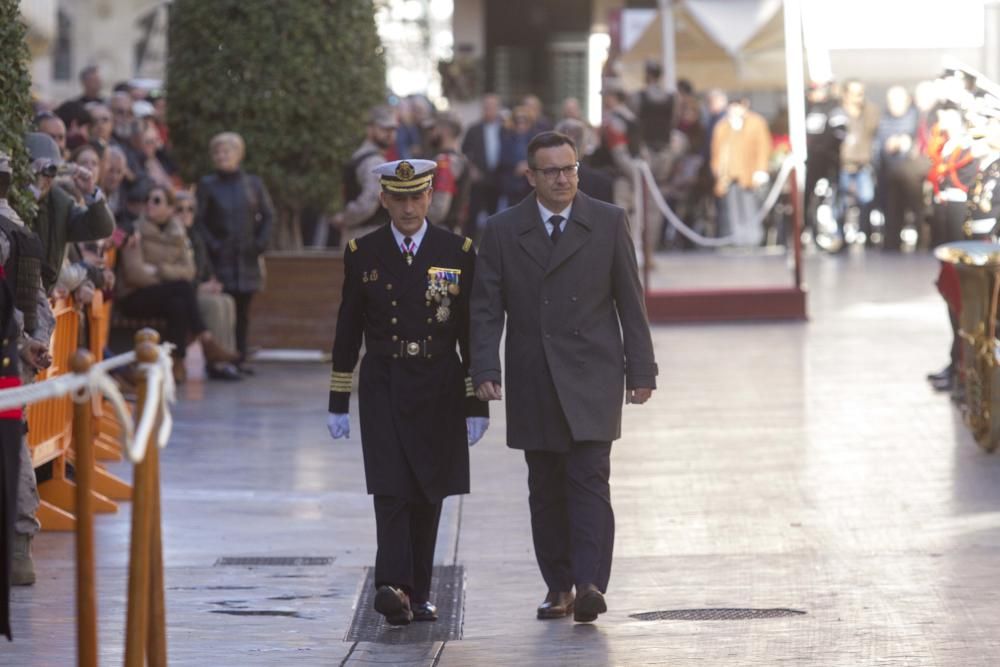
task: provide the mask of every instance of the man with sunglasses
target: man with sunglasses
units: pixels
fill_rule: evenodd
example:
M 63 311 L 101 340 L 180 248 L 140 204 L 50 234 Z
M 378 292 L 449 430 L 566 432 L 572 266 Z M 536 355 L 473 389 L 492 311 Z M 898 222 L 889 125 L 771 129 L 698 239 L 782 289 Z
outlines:
M 609 488 L 611 442 L 621 436 L 621 402 L 641 404 L 651 398 L 657 371 L 635 255 L 624 210 L 578 192 L 578 154 L 573 140 L 557 131 L 535 135 L 528 147 L 528 180 L 536 191 L 519 204 L 488 219 L 480 249 L 471 304 L 471 378 L 480 400 L 503 400 L 499 347 L 506 320 L 506 406 L 508 447 L 524 450 L 528 469 L 529 505 L 536 558 L 549 592 L 537 610 L 538 619 L 561 618 L 572 614 L 577 622 L 591 622 L 607 609 L 603 596 L 609 581 L 614 534 L 614 521 Z

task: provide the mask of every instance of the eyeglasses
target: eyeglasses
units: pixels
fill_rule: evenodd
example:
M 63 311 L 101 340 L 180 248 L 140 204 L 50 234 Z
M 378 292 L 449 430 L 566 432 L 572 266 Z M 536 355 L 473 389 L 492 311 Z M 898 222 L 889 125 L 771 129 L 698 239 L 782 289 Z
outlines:
M 572 165 L 561 167 L 541 168 L 541 169 L 532 167 L 532 170 L 542 174 L 547 180 L 554 181 L 558 179 L 560 175 L 564 175 L 568 178 L 570 178 L 577 174 L 579 162 L 577 162 Z
M 178 206 L 175 211 L 180 214 L 190 213 L 194 213 L 194 206 Z

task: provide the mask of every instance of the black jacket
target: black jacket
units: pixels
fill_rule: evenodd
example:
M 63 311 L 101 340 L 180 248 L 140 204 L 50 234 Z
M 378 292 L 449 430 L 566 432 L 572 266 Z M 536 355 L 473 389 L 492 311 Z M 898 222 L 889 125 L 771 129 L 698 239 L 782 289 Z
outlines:
M 465 417 L 488 415 L 488 405 L 475 398 L 468 375 L 469 296 L 472 288 L 475 254 L 471 241 L 429 224 L 412 265 L 407 265 L 388 224 L 370 234 L 349 243 L 345 256 L 345 278 L 333 349 L 333 369 L 329 399 L 329 412 L 347 414 L 353 373 L 363 340 L 367 351 L 361 363 L 358 400 L 368 493 L 435 502 L 446 496 L 469 492 L 469 462 Z M 441 287 L 454 286 L 446 297 L 433 293 L 432 279 Z
M 263 277 L 257 259 L 267 248 L 273 224 L 273 207 L 266 188 L 258 177 L 238 171 L 233 173 L 215 173 L 202 178 L 197 187 L 198 203 L 195 225 L 204 240 L 218 279 L 228 292 L 254 292 L 261 289 Z

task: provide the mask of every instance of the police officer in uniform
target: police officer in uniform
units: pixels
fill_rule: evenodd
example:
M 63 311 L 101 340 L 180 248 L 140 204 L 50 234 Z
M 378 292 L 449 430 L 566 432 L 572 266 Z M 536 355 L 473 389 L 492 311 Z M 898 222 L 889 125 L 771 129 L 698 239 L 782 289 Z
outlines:
M 471 241 L 429 224 L 426 218 L 431 199 L 435 162 L 415 159 L 384 163 L 375 169 L 381 184 L 380 200 L 392 220 L 366 236 L 350 241 L 344 255 L 345 277 L 334 343 L 328 426 L 333 439 L 350 436 L 348 409 L 354 370 L 363 341 L 366 353 L 361 363 L 358 399 L 367 490 L 374 498 L 378 548 L 375 566 L 375 608 L 392 626 L 437 619 L 436 610 L 429 598 L 433 557 L 443 497 L 469 492 L 469 449 L 488 428 L 488 404 L 475 398 L 468 372 L 469 295 L 472 287 L 475 254 Z

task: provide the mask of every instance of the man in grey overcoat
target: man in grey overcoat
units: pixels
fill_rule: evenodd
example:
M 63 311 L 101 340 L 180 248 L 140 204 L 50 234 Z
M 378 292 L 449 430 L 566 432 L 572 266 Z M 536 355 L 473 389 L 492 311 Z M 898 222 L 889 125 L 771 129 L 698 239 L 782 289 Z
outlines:
M 533 138 L 528 147 L 528 180 L 536 191 L 519 204 L 488 219 L 478 259 L 471 304 L 471 378 L 480 400 L 501 400 L 506 389 L 507 441 L 510 448 L 524 450 L 529 474 L 529 502 L 535 553 L 549 592 L 536 613 L 539 619 L 560 618 L 572 613 L 576 621 L 591 622 L 607 609 L 603 596 L 609 579 L 614 537 L 614 522 L 609 486 L 611 441 L 620 438 L 622 402 L 644 404 L 654 390 L 657 371 L 634 250 L 624 210 L 577 192 L 578 151 L 569 136 L 546 131 Z M 506 319 L 506 377 L 502 382 L 499 346 Z

